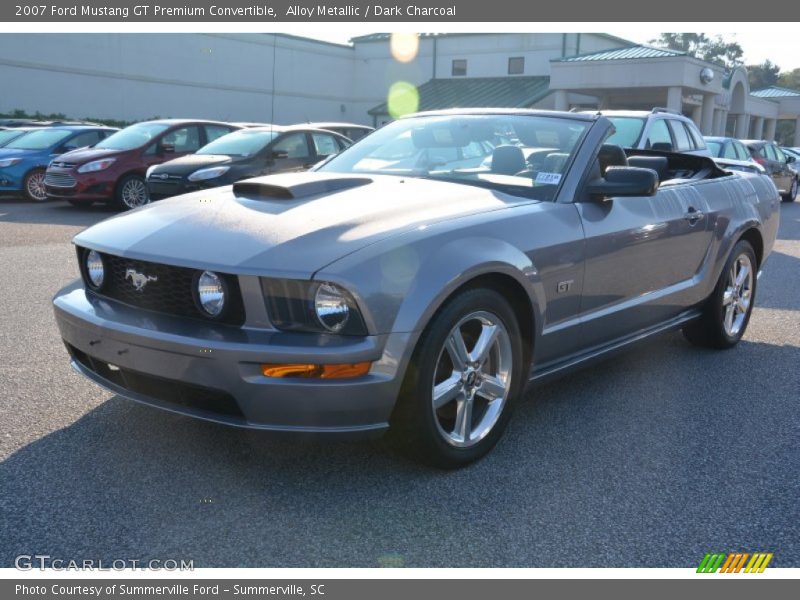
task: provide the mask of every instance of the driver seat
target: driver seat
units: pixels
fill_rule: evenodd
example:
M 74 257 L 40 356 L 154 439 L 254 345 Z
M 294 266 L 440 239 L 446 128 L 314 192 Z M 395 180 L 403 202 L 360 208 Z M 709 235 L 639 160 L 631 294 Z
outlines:
M 526 163 L 524 155 L 522 151 L 519 147 L 511 145 L 502 145 L 495 148 L 492 155 L 491 172 L 506 175 L 515 175 L 526 168 Z

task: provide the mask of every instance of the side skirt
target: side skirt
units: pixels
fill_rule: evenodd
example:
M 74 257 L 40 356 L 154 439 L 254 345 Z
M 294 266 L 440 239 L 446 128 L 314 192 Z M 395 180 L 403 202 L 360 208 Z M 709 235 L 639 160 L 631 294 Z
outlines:
M 684 312 L 670 320 L 650 328 L 639 331 L 606 344 L 593 347 L 582 353 L 572 355 L 559 361 L 547 363 L 539 367 L 534 366 L 529 377 L 529 384 L 537 384 L 554 379 L 568 372 L 587 366 L 592 363 L 606 358 L 616 353 L 624 350 L 629 346 L 649 338 L 655 335 L 680 328 L 685 324 L 701 316 L 701 311 L 698 307 Z

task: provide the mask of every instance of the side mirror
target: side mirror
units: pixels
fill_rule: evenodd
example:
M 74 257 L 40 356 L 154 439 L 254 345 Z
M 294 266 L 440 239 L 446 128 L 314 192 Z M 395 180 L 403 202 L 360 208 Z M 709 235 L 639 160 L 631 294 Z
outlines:
M 612 197 L 639 196 L 652 196 L 656 194 L 659 182 L 658 174 L 652 169 L 633 167 L 609 167 L 606 171 L 605 177 L 593 180 L 587 186 L 587 192 L 592 198 L 601 199 Z
M 789 164 L 794 163 L 796 162 L 796 158 L 794 156 L 788 155 L 787 154 L 786 163 Z

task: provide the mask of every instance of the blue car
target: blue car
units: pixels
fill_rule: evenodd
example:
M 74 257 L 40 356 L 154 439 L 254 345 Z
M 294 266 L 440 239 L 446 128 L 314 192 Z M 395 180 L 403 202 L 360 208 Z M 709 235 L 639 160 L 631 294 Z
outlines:
M 0 192 L 22 192 L 25 198 L 31 201 L 43 201 L 47 199 L 44 183 L 44 175 L 49 162 L 57 156 L 71 150 L 93 145 L 109 136 L 117 130 L 113 128 L 98 126 L 60 126 L 32 129 L 12 139 L 0 148 Z

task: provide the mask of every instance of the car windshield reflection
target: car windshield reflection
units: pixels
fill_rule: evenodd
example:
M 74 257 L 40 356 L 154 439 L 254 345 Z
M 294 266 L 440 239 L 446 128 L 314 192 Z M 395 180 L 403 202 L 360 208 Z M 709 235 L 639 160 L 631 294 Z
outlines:
M 548 115 L 436 115 L 400 119 L 375 132 L 321 167 L 319 171 L 394 175 L 452 182 L 489 188 L 506 193 L 544 200 L 553 200 L 573 154 L 589 125 L 588 121 Z

